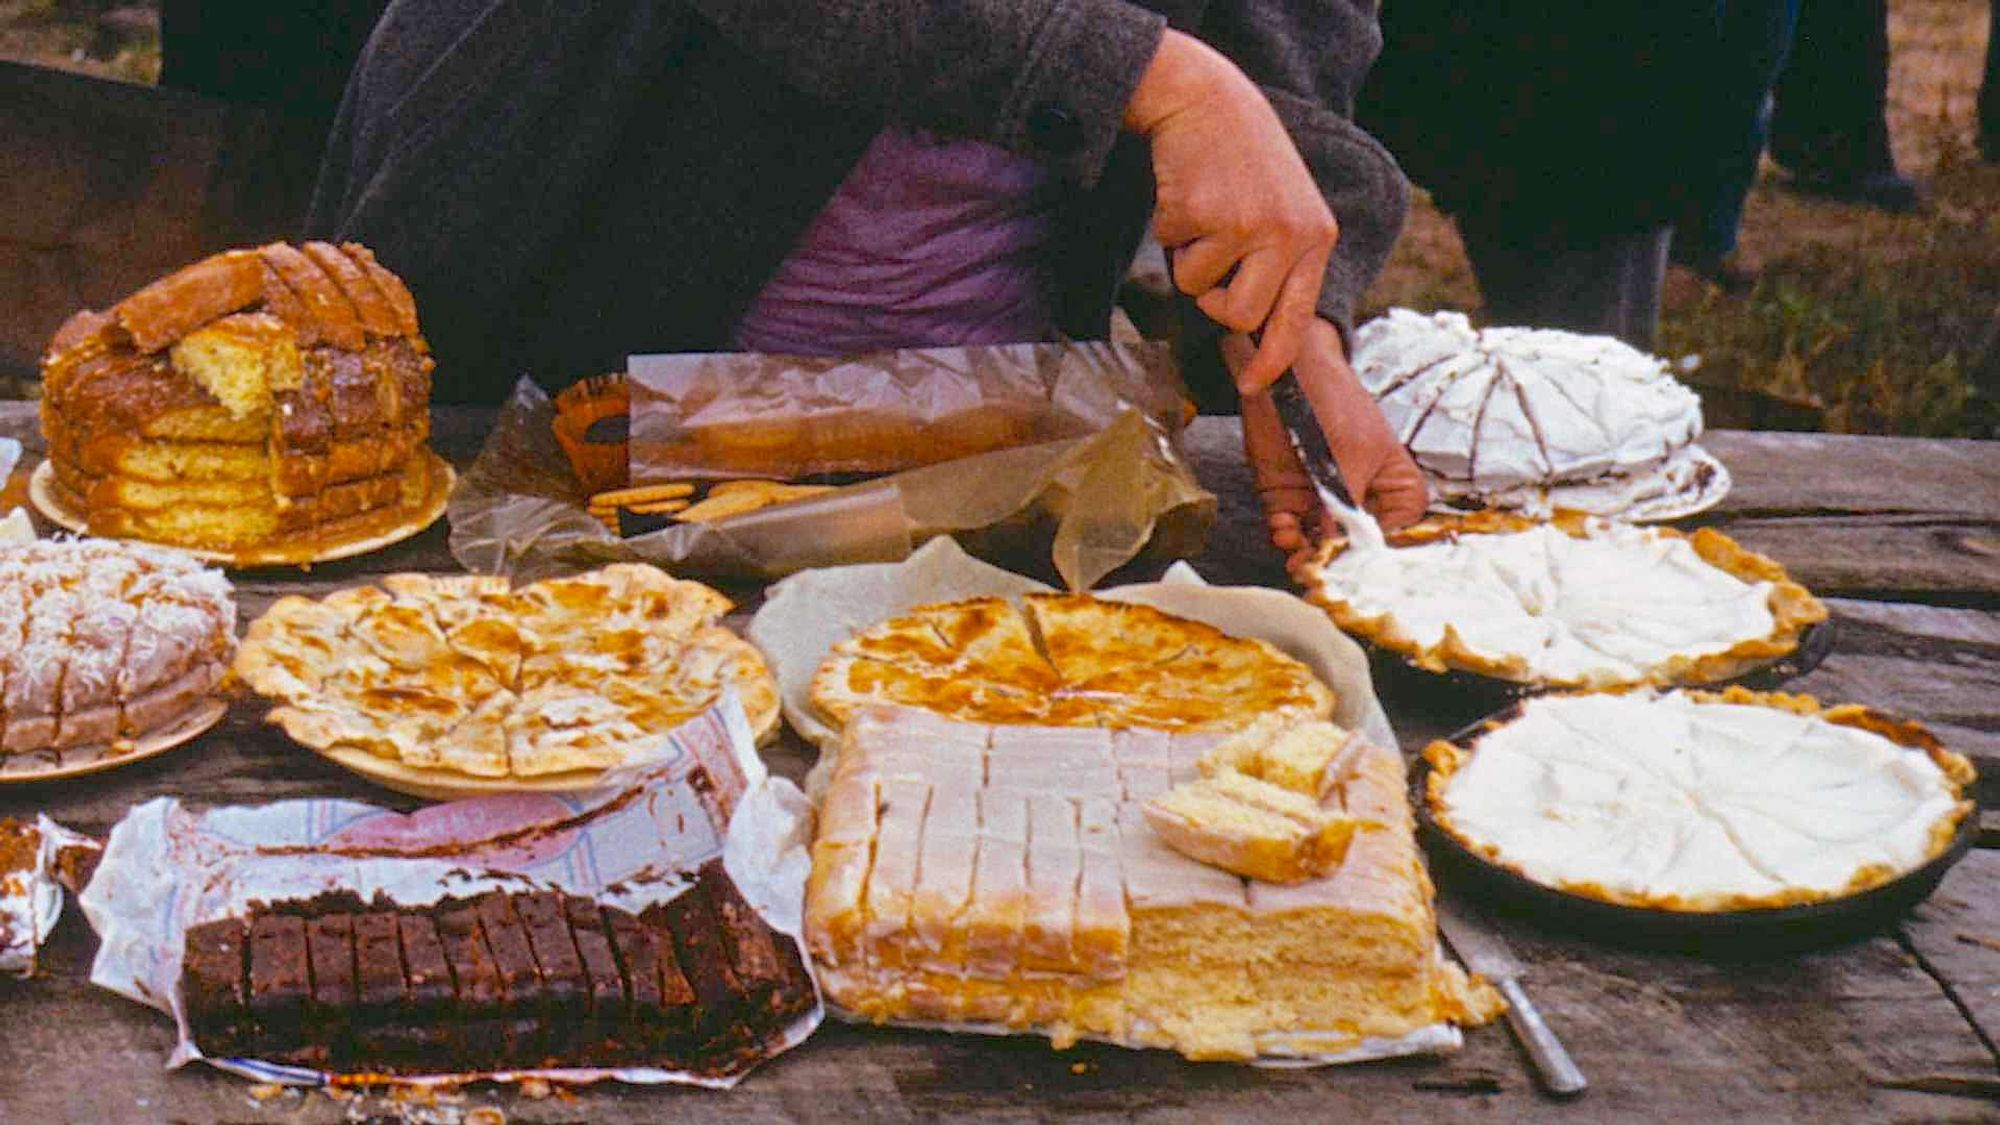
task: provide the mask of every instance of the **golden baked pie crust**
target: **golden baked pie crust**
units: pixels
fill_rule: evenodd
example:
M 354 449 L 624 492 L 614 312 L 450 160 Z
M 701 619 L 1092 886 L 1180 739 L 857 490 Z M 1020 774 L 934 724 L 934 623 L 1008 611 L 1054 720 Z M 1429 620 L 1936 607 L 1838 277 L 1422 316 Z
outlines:
M 510 588 L 504 581 L 413 574 L 388 576 L 382 585 L 340 590 L 322 600 L 283 598 L 250 627 L 236 658 L 234 672 L 248 687 L 278 704 L 267 718 L 301 743 L 322 750 L 352 748 L 421 768 L 443 769 L 475 777 L 533 776 L 610 767 L 712 704 L 724 685 L 733 686 L 760 741 L 776 731 L 779 710 L 775 680 L 757 650 L 714 622 L 731 604 L 714 590 L 640 564 L 618 564 L 585 574 Z
M 1764 637 L 1741 641 L 1720 653 L 1672 657 L 1651 671 L 1641 683 L 1664 687 L 1712 685 L 1752 672 L 1796 651 L 1808 628 L 1828 619 L 1828 609 L 1773 559 L 1746 549 L 1725 534 L 1704 527 L 1690 534 L 1666 527 L 1651 527 L 1649 533 L 1684 540 L 1708 564 L 1747 583 L 1771 582 L 1768 606 L 1774 620 L 1773 631 Z M 1313 561 L 1299 571 L 1307 600 L 1325 610 L 1340 628 L 1431 672 L 1463 671 L 1516 683 L 1553 688 L 1602 688 L 1640 686 L 1635 683 L 1607 683 L 1534 678 L 1525 659 L 1517 654 L 1499 658 L 1473 651 L 1449 624 L 1438 643 L 1426 647 L 1396 630 L 1392 613 L 1366 614 L 1329 592 L 1319 573 L 1347 548 L 1344 540 L 1336 538 L 1324 543 Z M 1470 534 L 1511 534 L 1535 529 L 1541 522 L 1504 512 L 1486 511 L 1459 516 L 1435 516 L 1386 535 L 1392 548 L 1420 546 Z M 1567 511 L 1547 522 L 1573 538 L 1586 538 L 1590 517 Z
M 1165 730 L 1232 729 L 1267 713 L 1283 712 L 1320 720 L 1331 716 L 1335 699 L 1307 666 L 1262 640 L 1241 637 L 1149 607 L 1080 595 L 1032 594 L 1019 610 L 1001 597 L 922 605 L 838 643 L 812 679 L 811 702 L 820 713 L 842 727 L 858 708 L 878 702 L 915 706 L 962 721 L 1070 726 L 1140 727 Z
M 1431 768 L 1424 785 L 1424 798 L 1434 824 L 1456 842 L 1494 865 L 1553 889 L 1616 905 L 1692 913 L 1778 908 L 1847 897 L 1880 886 L 1937 858 L 1950 847 L 1964 820 L 1974 810 L 1974 802 L 1965 795 L 1978 776 L 1970 760 L 1946 748 L 1923 726 L 1855 703 L 1826 707 L 1809 695 L 1758 691 L 1732 686 L 1720 692 L 1688 691 L 1681 693 L 1692 702 L 1767 707 L 1873 733 L 1907 749 L 1924 753 L 1944 774 L 1958 798 L 1951 813 L 1933 824 L 1924 860 L 1904 871 L 1877 864 L 1861 866 L 1843 889 L 1829 892 L 1801 888 L 1771 895 L 1686 896 L 1636 893 L 1587 882 L 1545 883 L 1500 856 L 1498 848 L 1474 839 L 1455 826 L 1443 802 L 1452 778 L 1476 753 L 1447 740 L 1433 741 L 1421 753 Z M 1519 705 L 1482 723 L 1470 742 L 1511 723 L 1519 714 Z

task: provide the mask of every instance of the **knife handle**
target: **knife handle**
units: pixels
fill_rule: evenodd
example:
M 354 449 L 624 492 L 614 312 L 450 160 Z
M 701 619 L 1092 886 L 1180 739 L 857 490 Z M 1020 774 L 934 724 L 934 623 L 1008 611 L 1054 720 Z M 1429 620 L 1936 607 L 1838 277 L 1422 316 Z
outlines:
M 1529 1056 L 1539 1081 L 1546 1092 L 1560 1098 L 1574 1097 L 1584 1092 L 1588 1085 L 1587 1080 L 1515 978 L 1503 977 L 1496 983 L 1508 1005 L 1506 1016 L 1510 1027 Z

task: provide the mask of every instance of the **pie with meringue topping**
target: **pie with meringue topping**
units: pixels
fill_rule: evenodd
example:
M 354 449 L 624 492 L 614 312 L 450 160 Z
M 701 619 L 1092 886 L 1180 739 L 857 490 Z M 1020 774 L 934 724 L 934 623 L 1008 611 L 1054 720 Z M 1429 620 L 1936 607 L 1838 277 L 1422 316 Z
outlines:
M 1433 768 L 1424 794 L 1435 824 L 1465 847 L 1539 884 L 1605 902 L 1674 911 L 1705 912 L 1779 907 L 1848 896 L 1896 879 L 1945 852 L 1974 805 L 1967 795 L 1975 775 L 1968 760 L 1945 749 L 1923 728 L 1855 705 L 1824 708 L 1810 697 L 1732 689 L 1722 693 L 1633 693 L 1538 697 L 1497 719 L 1464 745 L 1435 742 L 1423 752 Z
M 1808 628 L 1827 619 L 1827 608 L 1775 563 L 1711 529 L 1682 532 L 1566 516 L 1546 524 L 1501 513 L 1479 513 L 1463 517 L 1435 517 L 1388 536 L 1384 546 L 1329 541 L 1300 573 L 1309 600 L 1325 609 L 1341 628 L 1432 672 L 1463 671 L 1538 688 L 1602 688 L 1712 684 L 1746 674 L 1795 652 Z

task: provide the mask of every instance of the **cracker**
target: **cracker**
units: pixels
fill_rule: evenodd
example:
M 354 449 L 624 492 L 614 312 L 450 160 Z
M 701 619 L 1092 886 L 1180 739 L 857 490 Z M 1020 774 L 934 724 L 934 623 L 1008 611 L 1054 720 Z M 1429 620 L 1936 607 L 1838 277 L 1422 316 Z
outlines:
M 694 494 L 695 486 L 688 482 L 668 482 L 657 484 L 643 485 L 600 492 L 590 497 L 587 505 L 594 508 L 609 508 L 628 507 L 632 505 L 688 498 Z

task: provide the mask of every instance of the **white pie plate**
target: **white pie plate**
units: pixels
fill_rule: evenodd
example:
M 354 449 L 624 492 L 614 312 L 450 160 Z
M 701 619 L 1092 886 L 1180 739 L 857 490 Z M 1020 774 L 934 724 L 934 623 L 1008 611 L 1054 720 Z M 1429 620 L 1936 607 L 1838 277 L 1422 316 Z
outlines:
M 1711 510 L 1727 497 L 1733 486 L 1733 479 L 1726 466 L 1711 453 L 1698 445 L 1688 448 L 1689 455 L 1697 464 L 1708 471 L 1697 487 L 1683 492 L 1651 497 L 1637 501 L 1620 510 L 1589 513 L 1634 523 L 1667 522 L 1686 518 Z M 1434 499 L 1428 509 L 1434 513 L 1460 515 L 1483 510 L 1501 510 L 1526 515 L 1521 509 L 1471 504 L 1453 504 L 1433 487 Z M 1565 488 L 1558 486 L 1549 491 L 1550 504 L 1557 509 L 1574 507 L 1563 503 Z M 1584 485 L 1576 488 L 1587 491 L 1594 486 Z

